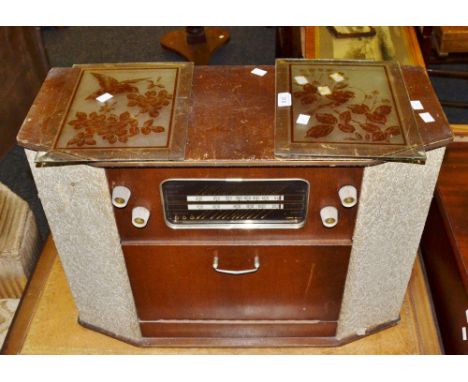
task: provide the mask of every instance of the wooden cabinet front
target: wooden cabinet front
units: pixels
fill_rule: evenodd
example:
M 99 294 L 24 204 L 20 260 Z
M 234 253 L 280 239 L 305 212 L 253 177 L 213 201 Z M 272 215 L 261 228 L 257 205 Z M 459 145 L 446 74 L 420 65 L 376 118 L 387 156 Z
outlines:
M 346 208 L 341 205 L 338 192 L 343 185 L 353 185 L 360 192 L 363 169 L 358 167 L 352 168 L 276 168 L 269 168 L 138 168 L 126 169 L 122 168 L 106 169 L 110 192 L 117 186 L 124 186 L 131 190 L 131 197 L 126 208 L 115 208 L 114 212 L 120 236 L 123 242 L 151 242 L 155 244 L 203 244 L 214 243 L 240 245 L 249 245 L 253 242 L 257 245 L 282 245 L 286 244 L 307 245 L 351 245 L 357 211 L 357 207 Z M 183 179 L 223 179 L 227 178 L 258 179 L 303 179 L 310 184 L 306 225 L 297 229 L 174 229 L 168 226 L 164 220 L 160 183 L 174 178 Z M 324 227 L 320 218 L 320 209 L 326 206 L 334 206 L 338 208 L 339 222 L 333 229 Z M 144 207 L 152 213 L 146 226 L 143 230 L 132 226 L 132 209 L 138 206 Z
M 140 321 L 163 321 L 174 324 L 182 320 L 211 321 L 215 320 L 258 321 L 268 320 L 272 323 L 300 320 L 313 324 L 317 321 L 336 321 L 338 317 L 351 248 L 347 246 L 326 246 L 318 247 L 296 246 L 168 246 L 124 245 L 124 254 Z M 233 271 L 242 274 L 229 274 Z
M 110 192 L 117 186 L 125 186 L 132 192 L 127 207 L 114 209 L 117 224 L 142 332 L 147 337 L 251 338 L 278 337 L 333 337 L 336 331 L 351 249 L 357 207 L 347 208 L 342 206 L 338 192 L 343 185 L 355 185 L 359 196 L 363 168 L 250 168 L 158 169 L 152 168 L 106 169 Z M 300 179 L 310 184 L 305 225 L 295 229 L 202 229 L 173 229 L 165 223 L 160 185 L 168 179 L 187 179 Z M 336 206 L 339 218 L 336 227 L 327 228 L 321 223 L 320 210 L 326 206 Z M 146 208 L 151 214 L 144 229 L 132 226 L 132 209 L 138 206 Z

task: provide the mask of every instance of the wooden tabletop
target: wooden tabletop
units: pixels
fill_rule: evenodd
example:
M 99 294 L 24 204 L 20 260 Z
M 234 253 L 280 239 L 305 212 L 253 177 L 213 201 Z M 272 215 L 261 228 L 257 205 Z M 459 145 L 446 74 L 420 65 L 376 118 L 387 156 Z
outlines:
M 435 193 L 435 199 L 439 207 L 447 233 L 452 241 L 452 247 L 455 253 L 459 270 L 465 289 L 468 294 L 468 218 L 466 206 L 468 206 L 468 142 L 455 142 L 448 147 L 440 173 Z
M 418 259 L 415 265 L 407 293 L 402 306 L 400 323 L 395 326 L 340 347 L 332 348 L 328 347 L 316 348 L 308 347 L 286 348 L 163 348 L 159 347 L 145 348 L 136 347 L 83 327 L 77 323 L 78 315 L 59 259 L 52 239 L 49 238 L 14 320 L 2 350 L 2 354 L 440 354 L 441 350 L 424 276 Z

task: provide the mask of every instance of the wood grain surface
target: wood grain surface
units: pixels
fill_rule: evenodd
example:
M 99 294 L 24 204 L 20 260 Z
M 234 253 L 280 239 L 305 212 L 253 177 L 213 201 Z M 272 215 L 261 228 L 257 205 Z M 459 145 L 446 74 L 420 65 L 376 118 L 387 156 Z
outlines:
M 2 353 L 7 354 L 178 354 L 440 354 L 441 350 L 427 292 L 425 278 L 419 261 L 417 259 L 401 311 L 401 322 L 397 325 L 340 347 L 319 347 L 245 348 L 227 347 L 223 348 L 201 347 L 158 347 L 144 348 L 133 346 L 108 336 L 78 325 L 78 314 L 52 240 L 49 239 L 22 304 L 17 313 Z
M 260 66 L 268 73 L 261 78 L 250 73 L 254 66 L 201 66 L 194 69 L 192 92 L 192 105 L 189 123 L 185 159 L 177 161 L 113 162 L 95 163 L 101 166 L 225 166 L 284 166 L 295 165 L 322 166 L 330 164 L 345 166 L 354 165 L 371 165 L 379 162 L 371 160 L 344 160 L 324 159 L 304 161 L 281 160 L 274 157 L 275 105 L 275 70 L 273 66 Z M 19 143 L 26 147 L 38 150 L 48 151 L 51 146 L 51 137 L 56 134 L 60 126 L 76 81 L 76 68 L 53 68 L 49 74 L 18 136 Z M 402 67 L 405 79 L 408 83 L 409 99 L 417 99 L 424 96 L 425 111 L 431 112 L 436 119 L 435 123 L 426 124 L 416 115 L 416 120 L 420 128 L 420 134 L 425 146 L 429 149 L 442 146 L 452 139 L 452 134 L 439 103 L 424 69 L 419 67 Z M 423 95 L 418 89 L 424 89 Z M 412 82 L 419 86 L 411 86 Z
M 185 27 L 187 28 L 169 31 L 160 38 L 160 42 L 163 47 L 179 54 L 189 61 L 193 61 L 195 65 L 208 65 L 211 57 L 214 52 L 229 42 L 230 36 L 229 30 L 215 27 L 204 28 L 203 37 L 199 34 L 194 36 L 187 36 L 196 28 L 201 28 L 199 27 Z
M 334 336 L 340 309 L 351 247 L 258 246 L 234 247 L 205 246 L 201 247 L 155 246 L 131 245 L 123 248 L 138 315 L 143 325 L 145 335 L 153 337 L 257 337 L 261 342 L 261 337 L 281 337 Z M 235 270 L 254 270 L 254 258 L 258 258 L 258 267 L 254 273 L 235 275 L 216 272 L 213 268 L 213 260 L 216 255 L 220 269 Z M 193 329 L 199 325 L 200 333 Z M 323 330 L 316 329 L 323 326 Z
M 16 135 L 46 75 L 48 68 L 48 64 L 39 29 L 35 27 L 0 27 L 0 57 L 1 79 L 2 83 L 0 87 L 0 159 L 16 142 Z
M 238 168 L 191 168 L 181 169 L 177 168 L 113 169 L 106 169 L 110 192 L 112 188 L 119 185 L 128 187 L 133 193 L 126 208 L 113 208 L 120 236 L 123 241 L 150 241 L 156 244 L 172 244 L 187 245 L 213 243 L 228 245 L 268 244 L 283 245 L 289 244 L 304 245 L 324 244 L 329 245 L 350 245 L 354 229 L 357 207 L 347 208 L 341 206 L 338 191 L 344 185 L 352 185 L 356 187 L 359 195 L 363 169 L 358 167 L 350 168 L 254 168 Z M 165 180 L 178 178 L 209 178 L 222 179 L 231 178 L 254 179 L 306 179 L 310 185 L 310 191 L 307 222 L 304 227 L 296 229 L 231 229 L 179 230 L 170 228 L 165 224 L 160 191 L 160 183 Z M 145 229 L 135 228 L 131 223 L 131 210 L 137 206 L 143 206 L 152 212 Z M 320 209 L 326 206 L 335 206 L 339 211 L 339 223 L 333 228 L 324 228 L 320 218 Z
M 449 146 L 446 152 L 443 164 L 440 172 L 435 194 L 438 205 L 441 209 L 442 214 L 449 238 L 452 242 L 455 253 L 459 263 L 459 266 L 465 288 L 468 293 L 468 217 L 466 205 L 468 206 L 468 143 L 454 143 Z
M 466 312 L 468 306 L 468 146 L 466 142 L 452 143 L 448 148 L 440 173 L 435 193 L 422 239 L 421 246 L 428 274 L 435 307 L 445 349 L 448 354 L 468 354 L 468 341 L 464 341 L 462 335 L 462 328 L 468 329 L 468 324 Z
M 442 55 L 446 55 L 452 53 L 468 53 L 468 26 L 435 26 L 434 29 L 434 35 L 437 49 L 438 53 Z

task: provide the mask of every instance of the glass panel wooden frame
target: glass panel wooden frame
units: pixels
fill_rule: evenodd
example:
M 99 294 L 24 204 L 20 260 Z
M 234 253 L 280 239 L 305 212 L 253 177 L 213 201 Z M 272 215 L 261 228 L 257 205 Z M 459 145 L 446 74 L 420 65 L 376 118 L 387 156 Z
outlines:
M 66 111 L 58 128 L 50 151 L 39 154 L 36 160 L 40 163 L 57 162 L 141 161 L 166 160 L 179 160 L 184 159 L 193 70 L 193 63 L 143 63 L 139 64 L 118 64 L 74 65 L 81 70 Z
M 361 61 L 321 60 L 276 60 L 276 93 L 290 93 L 292 101 L 291 106 L 276 106 L 275 153 L 277 157 L 292 159 L 317 158 L 333 158 L 354 159 L 363 158 L 424 163 L 425 157 L 423 146 L 409 101 L 400 67 L 397 63 Z

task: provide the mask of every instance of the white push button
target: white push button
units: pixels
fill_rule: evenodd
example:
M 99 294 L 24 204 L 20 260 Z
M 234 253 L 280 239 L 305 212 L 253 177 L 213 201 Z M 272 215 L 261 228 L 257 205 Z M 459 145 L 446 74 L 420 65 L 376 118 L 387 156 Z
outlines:
M 321 209 L 320 214 L 322 221 L 323 225 L 328 228 L 331 228 L 337 225 L 338 221 L 338 212 L 337 208 L 330 206 L 328 206 Z
M 120 208 L 124 208 L 127 204 L 129 200 L 131 193 L 131 192 L 127 187 L 123 186 L 117 186 L 113 188 L 112 193 L 112 203 L 115 207 Z
M 355 206 L 357 202 L 357 190 L 354 186 L 350 185 L 348 185 L 341 187 L 338 192 L 341 202 L 341 204 L 345 207 L 349 208 Z
M 150 211 L 147 209 L 143 207 L 134 207 L 132 211 L 132 223 L 135 227 L 140 228 L 142 228 L 146 226 L 150 216 Z

